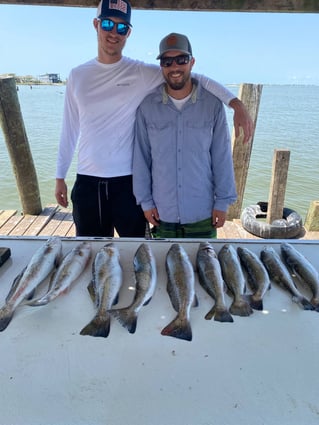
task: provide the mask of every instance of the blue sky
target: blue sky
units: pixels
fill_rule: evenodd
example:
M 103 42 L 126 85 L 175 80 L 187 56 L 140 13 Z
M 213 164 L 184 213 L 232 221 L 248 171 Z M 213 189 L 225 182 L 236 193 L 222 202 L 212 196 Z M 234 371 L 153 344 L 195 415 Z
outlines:
M 319 84 L 319 53 L 318 49 L 319 31 L 319 14 L 257 13 L 148 11 L 133 9 L 132 14 L 133 31 L 125 47 L 124 54 L 133 58 L 155 63 L 160 39 L 171 32 L 180 32 L 186 34 L 190 39 L 196 61 L 194 71 L 205 74 L 224 84 L 239 83 L 284 84 Z M 62 78 L 66 78 L 71 68 L 96 56 L 96 35 L 92 23 L 96 9 L 88 8 L 4 5 L 0 4 L 0 74 L 13 73 L 20 75 L 36 75 L 53 72 L 59 73 Z

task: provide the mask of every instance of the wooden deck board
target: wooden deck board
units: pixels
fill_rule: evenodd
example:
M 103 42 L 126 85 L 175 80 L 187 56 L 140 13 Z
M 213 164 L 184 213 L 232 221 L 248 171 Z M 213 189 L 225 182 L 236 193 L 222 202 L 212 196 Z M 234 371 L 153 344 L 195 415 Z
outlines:
M 71 211 L 67 209 L 61 208 L 56 205 L 50 205 L 43 209 L 42 213 L 38 216 L 26 215 L 19 215 L 16 210 L 0 210 L 0 235 L 5 236 L 48 236 L 57 235 L 63 237 L 75 237 L 75 228 Z M 223 228 L 217 230 L 217 235 L 218 239 L 262 239 L 249 233 L 243 228 L 239 219 L 226 222 Z M 307 232 L 305 229 L 298 239 L 315 240 L 319 240 L 319 232 Z
M 13 216 L 17 213 L 17 210 L 0 210 L 0 228 Z

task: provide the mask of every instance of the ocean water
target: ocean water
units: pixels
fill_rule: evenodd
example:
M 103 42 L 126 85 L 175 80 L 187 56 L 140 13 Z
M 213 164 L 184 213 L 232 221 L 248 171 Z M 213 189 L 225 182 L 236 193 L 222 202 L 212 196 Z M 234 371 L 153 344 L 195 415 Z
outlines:
M 319 86 L 283 85 L 265 85 L 263 89 L 254 139 L 246 188 L 244 198 L 243 207 L 262 201 L 268 201 L 274 149 L 288 149 L 290 153 L 288 180 L 285 199 L 285 206 L 294 209 L 305 218 L 311 202 L 319 199 L 319 179 L 318 175 L 319 163 Z M 26 86 L 19 86 L 18 95 L 27 135 L 36 169 L 40 190 L 42 207 L 56 202 L 54 195 L 56 158 L 61 127 L 65 87 L 60 86 Z M 21 205 L 12 167 L 8 154 L 2 131 L 0 128 L 0 209 L 16 209 L 21 211 Z M 70 193 L 76 171 L 76 157 L 69 171 L 67 181 Z M 227 111 L 230 129 L 232 132 L 232 111 Z M 228 88 L 237 95 L 239 86 L 233 85 Z

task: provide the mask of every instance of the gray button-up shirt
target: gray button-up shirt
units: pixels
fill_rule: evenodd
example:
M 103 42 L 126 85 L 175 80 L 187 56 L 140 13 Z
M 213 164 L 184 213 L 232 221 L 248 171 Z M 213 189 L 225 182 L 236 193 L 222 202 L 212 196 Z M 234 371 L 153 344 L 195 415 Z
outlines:
M 184 224 L 193 223 L 211 217 L 213 209 L 227 211 L 228 206 L 236 201 L 236 193 L 229 131 L 223 104 L 194 80 L 194 87 L 191 97 L 184 105 L 181 110 L 177 109 L 167 94 L 164 85 L 158 88 L 144 99 L 137 111 L 133 161 L 133 185 L 137 203 L 141 205 L 144 211 L 157 207 L 161 221 Z

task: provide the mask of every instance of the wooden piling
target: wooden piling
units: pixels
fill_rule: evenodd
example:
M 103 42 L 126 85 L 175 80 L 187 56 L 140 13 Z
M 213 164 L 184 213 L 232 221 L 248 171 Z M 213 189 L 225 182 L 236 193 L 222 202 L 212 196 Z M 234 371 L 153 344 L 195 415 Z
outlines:
M 270 185 L 268 202 L 267 223 L 271 224 L 275 220 L 283 218 L 283 212 L 284 204 L 288 173 L 290 154 L 290 150 L 281 150 L 275 149 L 273 159 L 271 182 Z
M 24 214 L 36 215 L 41 213 L 42 209 L 38 181 L 25 129 L 18 98 L 15 80 L 13 77 L 0 76 L 0 123 L 3 130 L 5 140 L 13 169 L 22 206 L 22 210 Z
M 307 231 L 319 231 L 319 201 L 313 201 L 310 205 L 310 207 L 307 214 L 304 227 L 305 227 Z
M 243 144 L 243 136 L 242 132 L 236 139 L 235 132 L 233 129 L 232 140 L 232 146 L 234 169 L 237 192 L 237 200 L 234 204 L 230 206 L 227 215 L 227 220 L 231 220 L 239 218 L 241 213 L 244 194 L 248 172 L 254 136 L 254 134 L 248 143 Z M 263 85 L 257 84 L 258 85 L 244 83 L 240 85 L 238 98 L 244 103 L 253 121 L 255 131 Z

